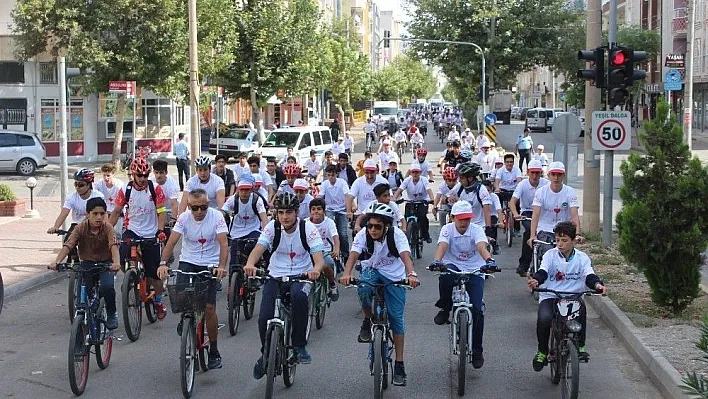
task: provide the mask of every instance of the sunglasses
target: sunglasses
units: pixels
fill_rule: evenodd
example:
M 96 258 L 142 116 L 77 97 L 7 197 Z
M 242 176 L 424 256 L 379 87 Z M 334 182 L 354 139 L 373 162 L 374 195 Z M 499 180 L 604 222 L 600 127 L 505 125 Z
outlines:
M 367 229 L 370 229 L 378 231 L 382 231 L 384 227 L 383 224 L 373 223 L 374 224 L 370 223 L 367 225 Z
M 85 183 L 75 182 L 74 185 L 76 188 L 82 188 L 87 186 L 89 184 Z
M 205 211 L 210 207 L 207 205 L 190 205 L 190 209 L 193 211 L 199 211 L 197 210 Z
M 149 176 L 149 174 L 134 174 L 135 177 L 148 178 Z

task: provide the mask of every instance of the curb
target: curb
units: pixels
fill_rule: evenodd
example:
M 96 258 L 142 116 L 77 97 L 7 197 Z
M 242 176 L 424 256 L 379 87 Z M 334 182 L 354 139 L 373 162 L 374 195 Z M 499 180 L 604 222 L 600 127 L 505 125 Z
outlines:
M 635 332 L 637 328 L 612 300 L 606 297 L 590 296 L 585 299 L 620 339 L 633 357 L 640 365 L 643 370 L 665 398 L 678 399 L 691 399 L 692 397 L 683 393 L 679 386 L 682 382 L 680 374 L 660 353 L 649 348 L 644 344 Z
M 4 290 L 5 291 L 4 296 L 5 301 L 10 301 L 30 291 L 46 285 L 52 284 L 67 277 L 67 273 L 59 273 L 52 271 L 47 271 L 35 276 L 18 282 L 5 287 Z

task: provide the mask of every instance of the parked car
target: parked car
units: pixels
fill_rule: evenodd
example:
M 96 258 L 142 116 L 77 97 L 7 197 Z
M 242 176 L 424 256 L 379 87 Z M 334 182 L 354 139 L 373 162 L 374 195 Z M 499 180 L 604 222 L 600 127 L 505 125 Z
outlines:
M 36 170 L 46 167 L 48 164 L 46 157 L 46 149 L 44 145 L 35 133 L 22 131 L 4 130 L 0 130 L 0 171 L 17 171 L 20 175 L 27 176 L 35 174 Z
M 258 139 L 258 134 L 257 130 L 252 130 L 246 127 L 242 127 L 237 125 L 223 125 L 220 130 L 218 139 L 219 149 L 219 154 L 223 154 L 229 157 L 233 157 L 237 159 L 242 152 L 251 155 L 260 147 Z M 217 154 L 217 141 L 216 132 L 213 132 L 209 142 L 209 153 L 213 155 Z M 271 132 L 263 131 L 266 136 Z

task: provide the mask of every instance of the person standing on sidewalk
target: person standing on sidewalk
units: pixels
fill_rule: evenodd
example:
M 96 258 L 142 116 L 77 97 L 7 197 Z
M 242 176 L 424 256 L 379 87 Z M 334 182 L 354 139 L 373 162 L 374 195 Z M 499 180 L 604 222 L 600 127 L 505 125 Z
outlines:
M 525 160 L 527 168 L 528 170 L 528 165 L 531 160 L 531 156 L 533 151 L 533 141 L 530 135 L 531 130 L 529 128 L 525 128 L 522 135 L 518 136 L 516 145 L 515 152 L 519 157 L 519 169 L 523 172 L 523 164 Z
M 189 158 L 190 154 L 188 146 L 184 139 L 184 133 L 179 133 L 178 137 L 178 141 L 175 145 L 176 165 L 177 166 L 180 191 L 184 191 L 184 181 L 188 180 L 190 179 Z

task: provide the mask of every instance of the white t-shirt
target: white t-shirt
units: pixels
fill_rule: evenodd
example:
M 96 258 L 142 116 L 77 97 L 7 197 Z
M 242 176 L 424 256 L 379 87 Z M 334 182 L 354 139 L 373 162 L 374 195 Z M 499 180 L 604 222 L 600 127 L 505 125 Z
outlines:
M 310 158 L 308 158 L 304 163 L 304 168 L 308 170 L 307 174 L 311 176 L 317 176 L 322 168 L 321 169 L 321 164 L 318 159 L 314 161 Z
M 113 184 L 111 188 L 108 188 L 104 180 L 102 179 L 94 183 L 93 190 L 97 190 L 100 191 L 107 204 L 107 212 L 112 212 L 115 208 L 115 200 L 117 196 L 118 192 L 124 185 L 122 181 L 116 178 L 113 178 Z
M 166 198 L 169 200 L 179 200 L 179 194 L 180 192 L 178 184 L 175 179 L 171 176 L 167 174 L 165 183 L 161 185 L 161 186 Z M 156 180 L 155 176 L 150 176 L 149 179 L 153 182 L 155 186 L 159 185 Z M 170 213 L 171 209 L 167 203 L 167 211 Z
M 349 192 L 349 187 L 346 181 L 338 177 L 333 185 L 328 178 L 321 183 L 319 196 L 324 198 L 327 210 L 331 211 L 340 212 L 345 211 L 346 196 Z
M 398 281 L 406 278 L 406 271 L 405 266 L 400 256 L 394 257 L 389 251 L 386 237 L 381 241 L 374 241 L 374 246 L 373 253 L 369 259 L 361 261 L 362 269 L 367 268 L 372 268 L 379 271 L 384 277 L 392 281 Z M 394 237 L 395 245 L 400 255 L 404 252 L 410 252 L 410 248 L 407 237 L 403 231 L 396 227 L 392 227 L 394 230 Z M 366 229 L 362 229 L 354 238 L 351 250 L 360 254 L 366 251 Z
M 406 194 L 406 199 L 410 201 L 416 201 L 431 200 L 428 195 L 427 191 L 428 187 L 428 183 L 427 179 L 419 178 L 418 182 L 414 182 L 412 177 L 410 176 L 405 178 L 401 185 L 400 189 Z
M 418 131 L 410 136 L 410 141 L 413 143 L 422 144 L 420 145 L 424 144 L 424 139 L 421 133 Z
M 103 194 L 98 190 L 94 188 L 90 192 L 88 199 L 82 199 L 80 195 L 76 191 L 70 196 L 66 198 L 62 208 L 71 210 L 71 214 L 73 223 L 80 223 L 85 220 L 87 215 L 86 208 L 86 204 L 89 199 L 97 197 L 103 198 L 105 199 Z
M 546 167 L 547 166 L 549 165 L 549 161 L 548 157 L 545 153 L 537 154 L 539 153 L 534 153 L 531 158 L 533 159 L 531 160 L 537 160 L 541 162 L 542 166 Z
M 379 184 L 386 184 L 388 183 L 382 175 L 377 174 L 374 181 L 371 185 L 367 183 L 366 176 L 362 176 L 356 179 L 351 188 L 349 194 L 356 199 L 357 204 L 356 215 L 363 213 L 366 208 L 371 202 L 376 200 L 373 190 L 374 187 Z
M 335 222 L 332 219 L 325 217 L 321 223 L 317 224 L 313 222 L 308 218 L 309 221 L 312 222 L 319 232 L 323 242 L 323 251 L 328 252 L 332 251 L 332 246 L 334 243 L 334 237 L 339 235 L 338 234 Z
M 289 184 L 287 180 L 283 180 L 278 188 L 276 192 L 279 193 L 289 193 L 294 194 L 294 188 Z
M 174 226 L 172 231 L 182 235 L 182 245 L 179 260 L 199 266 L 218 265 L 220 253 L 220 246 L 216 236 L 222 233 L 226 234 L 228 229 L 223 216 L 221 212 L 212 208 L 208 208 L 205 218 L 201 221 L 196 221 L 191 211 L 184 212 L 178 218 Z
M 195 189 L 203 189 L 207 194 L 210 208 L 218 208 L 217 199 L 217 193 L 220 189 L 225 195 L 225 188 L 224 179 L 211 172 L 208 181 L 204 183 L 200 181 L 199 176 L 197 175 L 190 177 L 186 184 L 185 191 L 189 192 Z
M 495 172 L 495 179 L 500 181 L 499 187 L 502 189 L 511 191 L 515 190 L 517 184 L 517 178 L 521 178 L 522 174 L 521 170 L 517 166 L 513 166 L 511 172 L 504 166 Z
M 400 221 L 403 219 L 403 215 L 399 206 L 395 203 L 390 201 L 387 205 L 394 211 L 393 222 L 393 224 L 397 226 L 400 225 Z M 380 204 L 382 202 L 376 201 Z
M 379 153 L 380 170 L 385 170 L 388 168 L 389 162 L 390 159 L 393 154 L 393 152 L 385 152 L 383 151 Z
M 421 179 L 425 179 L 426 181 L 429 177 L 428 174 L 431 169 L 430 164 L 428 160 L 424 160 L 422 163 L 417 160 L 417 157 L 416 160 L 411 163 L 416 163 L 420 166 L 421 172 Z
M 339 144 L 340 143 L 334 143 L 332 146 L 331 150 L 335 158 L 339 156 L 339 154 L 344 152 L 344 146 Z
M 269 186 L 274 186 L 275 184 L 275 179 L 270 176 L 264 166 L 260 168 L 259 173 L 260 174 L 263 181 L 263 187 L 267 188 Z
M 565 259 L 557 248 L 552 248 L 544 254 L 541 264 L 541 269 L 548 273 L 548 279 L 544 282 L 543 287 L 557 291 L 576 292 L 581 292 L 588 289 L 585 283 L 586 277 L 590 274 L 594 274 L 591 264 L 590 258 L 583 252 L 577 249 L 574 250 L 569 261 Z M 555 295 L 551 293 L 540 293 L 538 302 L 551 298 L 555 298 Z
M 499 198 L 497 194 L 493 193 L 490 193 L 491 204 L 490 207 L 490 215 L 493 216 L 497 215 L 497 211 L 502 209 L 501 203 Z
M 263 230 L 257 243 L 272 251 L 271 260 L 268 268 L 270 277 L 278 277 L 299 275 L 313 269 L 313 265 L 310 255 L 322 251 L 323 247 L 322 239 L 318 230 L 311 222 L 306 221 L 305 226 L 305 236 L 310 249 L 309 254 L 305 249 L 302 243 L 299 230 L 299 220 L 297 220 L 294 232 L 289 234 L 281 226 L 281 236 L 278 248 L 271 248 L 275 237 L 275 221 L 270 221 Z
M 239 177 L 243 174 L 251 174 L 250 168 L 248 164 L 242 166 L 239 161 L 239 163 L 235 164 L 233 168 L 235 178 L 238 182 Z
M 567 221 L 571 220 L 570 209 L 574 207 L 579 208 L 578 199 L 576 191 L 570 186 L 564 185 L 558 194 L 552 191 L 550 184 L 537 189 L 533 202 L 533 206 L 540 206 L 540 211 L 537 232 L 543 231 L 552 232 L 556 224 L 562 221 Z
M 407 141 L 407 137 L 406 133 L 400 130 L 394 134 L 394 140 L 398 143 L 406 142 Z
M 461 271 L 476 271 L 487 263 L 478 251 L 476 245 L 481 242 L 488 242 L 483 227 L 473 223 L 471 223 L 464 234 L 460 234 L 454 223 L 449 223 L 442 227 L 439 237 L 438 243 L 444 242 L 448 244 L 448 248 L 441 260 L 445 263 L 451 263 L 458 267 Z
M 259 215 L 266 212 L 263 199 L 254 194 L 250 194 L 248 201 L 244 204 L 237 195 L 229 196 L 222 208 L 225 212 L 235 212 L 235 201 L 239 201 L 238 208 L 238 213 L 233 214 L 230 231 L 230 235 L 232 239 L 241 238 L 255 231 L 261 231 L 261 221 Z M 256 209 L 259 214 L 254 214 L 252 203 L 255 197 L 256 203 Z
M 480 204 L 476 193 L 473 191 L 468 192 L 463 189 L 459 196 L 459 200 L 466 200 L 471 204 L 473 211 L 473 215 L 472 222 L 481 226 L 485 226 L 486 224 L 484 216 L 484 212 L 483 205 L 492 205 L 491 198 L 488 191 L 484 185 L 480 185 L 479 190 L 479 198 L 483 202 Z M 461 187 L 461 183 L 457 183 L 453 188 L 449 194 L 456 196 Z
M 482 172 L 488 172 L 493 170 L 494 168 L 497 157 L 496 151 L 490 151 L 486 154 L 480 151 L 477 156 L 477 162 L 482 168 Z
M 167 201 L 161 186 L 157 185 L 154 187 L 156 198 L 154 202 L 148 186 L 142 190 L 138 190 L 132 186 L 129 202 L 127 208 L 124 208 L 124 226 L 125 230 L 130 230 L 140 237 L 147 238 L 155 237 L 158 227 L 158 221 L 156 209 L 160 207 L 165 206 Z M 120 207 L 125 206 L 125 191 L 128 186 L 127 184 L 121 188 L 115 201 L 116 207 Z
M 309 205 L 313 198 L 308 192 L 299 206 L 299 210 L 298 217 L 301 219 L 305 219 L 309 218 L 310 213 L 309 209 Z
M 520 208 L 522 212 L 531 211 L 533 210 L 532 207 L 535 194 L 538 188 L 542 187 L 550 183 L 550 181 L 544 178 L 540 178 L 538 185 L 534 188 L 530 183 L 528 179 L 522 180 L 518 185 L 513 194 L 513 197 L 517 198 L 520 202 Z
M 353 139 L 350 137 L 345 137 L 343 143 L 343 145 L 345 149 L 345 151 L 348 150 L 352 150 L 353 146 Z

